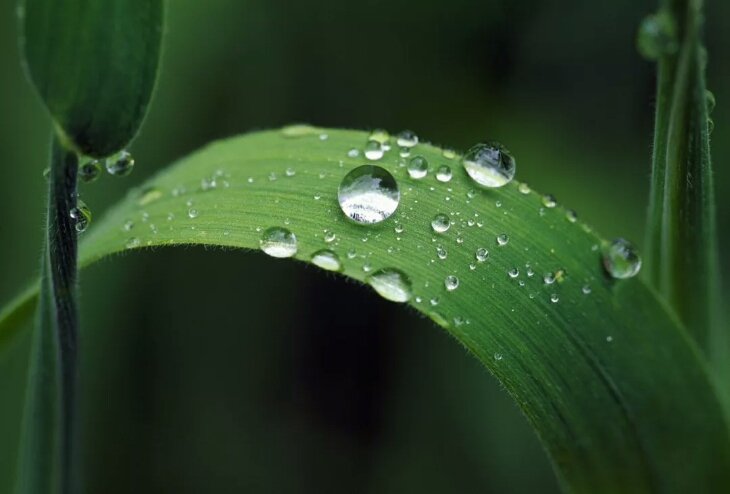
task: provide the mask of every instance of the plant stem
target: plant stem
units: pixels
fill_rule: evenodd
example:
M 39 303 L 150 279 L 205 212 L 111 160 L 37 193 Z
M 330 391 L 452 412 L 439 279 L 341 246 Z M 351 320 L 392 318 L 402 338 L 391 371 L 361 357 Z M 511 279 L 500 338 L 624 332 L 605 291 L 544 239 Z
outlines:
M 78 324 L 76 294 L 77 264 L 77 232 L 69 211 L 76 207 L 78 158 L 75 152 L 66 149 L 55 136 L 52 143 L 46 237 L 42 262 L 41 301 L 38 306 L 33 341 L 30 376 L 16 492 L 20 494 L 71 493 L 76 492 L 74 470 L 75 420 L 77 373 L 77 328 Z

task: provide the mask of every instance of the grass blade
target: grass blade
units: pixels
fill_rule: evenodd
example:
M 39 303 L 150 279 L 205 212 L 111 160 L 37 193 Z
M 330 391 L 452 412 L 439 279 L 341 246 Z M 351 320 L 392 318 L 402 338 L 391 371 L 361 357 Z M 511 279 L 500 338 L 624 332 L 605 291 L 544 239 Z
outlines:
M 296 126 L 279 131 L 261 132 L 216 142 L 169 167 L 131 193 L 86 233 L 79 249 L 82 266 L 107 255 L 147 247 L 190 244 L 258 249 L 262 233 L 271 226 L 288 227 L 297 237 L 297 260 L 309 262 L 315 252 L 328 248 L 340 258 L 344 275 L 363 282 L 376 269 L 394 267 L 406 273 L 413 281 L 412 306 L 447 329 L 503 383 L 534 426 L 568 492 L 713 493 L 730 489 L 730 439 L 725 415 L 703 357 L 679 321 L 642 279 L 614 280 L 603 271 L 598 248 L 604 240 L 582 222 L 576 222 L 560 207 L 547 207 L 539 195 L 513 183 L 499 189 L 478 189 L 455 159 L 446 158 L 440 149 L 419 143 L 410 153 L 426 157 L 433 169 L 446 164 L 454 172 L 450 182 L 437 181 L 432 172 L 422 179 L 411 178 L 397 150 L 387 152 L 378 163 L 392 172 L 400 185 L 401 197 L 397 212 L 385 222 L 365 227 L 348 221 L 338 207 L 337 187 L 347 172 L 367 160 L 348 151 L 362 148 L 368 136 L 362 132 Z M 453 224 L 445 233 L 434 233 L 430 222 L 437 213 L 449 214 Z M 449 292 L 443 283 L 450 274 L 461 280 L 457 289 Z M 476 249 L 484 247 L 491 253 L 483 263 L 475 258 Z M 0 318 L 0 342 L 11 326 Z M 543 282 L 544 273 L 559 273 L 554 283 Z M 496 241 L 499 234 L 507 234 L 510 240 L 502 246 Z M 448 253 L 444 259 L 436 253 L 439 245 Z M 25 301 L 17 298 L 15 307 L 24 308 Z M 520 272 L 515 278 L 508 273 L 515 268 Z

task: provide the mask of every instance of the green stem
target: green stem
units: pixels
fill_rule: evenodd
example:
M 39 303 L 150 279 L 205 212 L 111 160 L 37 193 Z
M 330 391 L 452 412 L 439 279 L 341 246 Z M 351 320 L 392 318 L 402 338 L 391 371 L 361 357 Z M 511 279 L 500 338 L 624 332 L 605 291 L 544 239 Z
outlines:
M 55 136 L 52 145 L 46 239 L 42 264 L 41 302 L 38 306 L 34 333 L 24 427 L 22 434 L 18 478 L 16 489 L 17 494 L 76 493 L 74 473 L 75 416 L 77 377 L 77 330 L 78 324 L 76 294 L 77 264 L 77 233 L 70 212 L 76 205 L 77 198 L 76 185 L 78 158 L 74 151 L 66 150 Z

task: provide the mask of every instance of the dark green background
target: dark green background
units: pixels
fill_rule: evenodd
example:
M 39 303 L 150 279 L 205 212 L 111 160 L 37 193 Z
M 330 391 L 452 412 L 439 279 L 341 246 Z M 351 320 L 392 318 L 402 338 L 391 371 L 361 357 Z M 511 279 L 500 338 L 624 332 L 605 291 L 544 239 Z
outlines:
M 442 330 L 408 310 L 382 300 L 367 289 L 302 264 L 270 259 L 258 253 L 189 248 L 120 256 L 86 269 L 81 278 L 84 474 L 88 492 L 192 492 L 421 493 L 550 493 L 559 491 L 549 463 L 524 418 L 497 381 Z M 216 138 L 302 121 L 324 126 L 412 128 L 424 139 L 462 149 L 480 140 L 499 139 L 513 151 L 518 163 L 518 177 L 542 192 L 551 192 L 606 236 L 625 236 L 641 247 L 649 181 L 653 114 L 654 66 L 638 57 L 634 47 L 635 26 L 657 3 L 652 0 L 511 0 L 327 1 L 273 0 L 173 0 L 170 4 L 161 75 L 149 117 L 131 149 L 138 165 L 126 180 L 106 176 L 81 190 L 96 219 L 130 187 L 173 160 Z M 49 120 L 20 70 L 13 0 L 0 0 L 0 260 L 0 302 L 6 301 L 37 272 L 42 237 Z M 717 98 L 713 139 L 722 253 L 730 246 L 729 219 L 730 149 L 730 35 L 722 21 L 730 16 L 730 2 L 707 0 L 708 83 Z M 0 493 L 9 492 L 15 466 L 29 346 L 27 331 L 0 358 Z M 725 280 L 730 267 L 723 256 Z

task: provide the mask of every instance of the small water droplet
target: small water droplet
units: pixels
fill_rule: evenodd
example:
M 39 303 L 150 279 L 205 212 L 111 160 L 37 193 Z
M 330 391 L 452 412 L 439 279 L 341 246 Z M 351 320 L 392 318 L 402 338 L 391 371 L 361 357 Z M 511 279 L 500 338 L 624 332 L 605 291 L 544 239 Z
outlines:
M 192 220 L 192 218 L 196 218 L 198 215 L 198 210 L 193 208 L 188 210 L 188 215 Z
M 354 158 L 359 156 L 360 152 L 358 149 L 354 148 L 353 148 L 349 150 L 347 154 L 348 157 Z
M 293 124 L 283 127 L 281 130 L 282 135 L 286 137 L 300 137 L 317 134 L 317 129 L 309 124 Z
M 566 213 L 566 218 L 567 218 L 569 222 L 574 223 L 577 221 L 577 214 L 576 212 L 572 210 L 568 210 Z
M 495 361 L 501 361 L 503 357 L 502 356 L 500 353 L 494 353 L 493 357 Z
M 441 233 L 446 232 L 450 228 L 451 224 L 450 218 L 445 214 L 439 213 L 434 216 L 431 222 L 432 229 L 436 232 Z
M 330 271 L 341 271 L 342 265 L 339 258 L 336 253 L 328 249 L 324 249 L 316 252 L 312 255 L 311 260 L 312 263 L 321 268 Z
M 591 289 L 590 285 L 586 284 L 582 287 L 582 292 L 585 294 L 590 294 L 592 290 Z
M 477 249 L 475 255 L 477 261 L 482 262 L 486 261 L 489 255 L 489 253 L 487 249 L 482 247 Z
M 530 268 L 529 267 L 526 271 L 526 273 L 528 277 L 532 277 L 534 274 L 534 270 Z
M 429 302 L 431 306 L 436 306 L 438 305 L 440 301 L 438 297 L 434 297 L 430 299 Z
M 450 168 L 446 165 L 442 165 L 437 169 L 436 176 L 437 180 L 441 182 L 449 182 L 452 177 L 452 172 Z
M 336 234 L 333 232 L 326 232 L 324 238 L 325 242 L 329 243 L 333 242 L 336 238 Z
M 216 178 L 211 178 L 205 177 L 201 179 L 201 189 L 204 191 L 215 189 L 217 185 Z
M 447 255 L 447 253 L 445 249 L 444 250 L 442 246 L 438 246 L 437 249 L 437 255 L 439 259 L 446 259 Z
M 508 270 L 508 274 L 511 278 L 515 278 L 519 276 L 519 272 L 518 268 L 512 268 Z
M 418 179 L 425 177 L 428 171 L 429 164 L 426 158 L 422 156 L 414 156 L 409 162 L 407 169 L 408 173 L 411 178 Z
M 401 223 L 397 223 L 394 228 L 394 231 L 397 233 L 401 233 L 404 231 L 404 227 Z
M 507 234 L 502 233 L 498 235 L 496 240 L 497 240 L 498 245 L 502 246 L 506 245 L 509 241 L 509 238 Z
M 543 282 L 546 284 L 553 284 L 556 280 L 555 276 L 552 272 L 548 272 L 543 275 Z
M 458 234 L 456 238 L 456 242 L 459 244 L 463 243 L 464 239 L 462 235 L 460 234 Z
M 294 256 L 297 252 L 297 243 L 296 236 L 290 231 L 281 227 L 271 227 L 264 231 L 259 242 L 260 247 L 262 251 L 272 257 L 279 258 L 286 258 Z
M 381 144 L 387 143 L 390 139 L 390 135 L 388 131 L 383 129 L 374 129 L 369 136 L 369 140 L 375 141 Z
M 109 173 L 115 176 L 125 176 L 130 174 L 134 166 L 135 162 L 130 153 L 126 151 L 122 151 L 106 159 L 106 168 Z
M 78 233 L 84 232 L 87 228 L 91 221 L 91 211 L 83 200 L 78 200 L 76 207 L 72 208 L 69 213 L 71 219 L 75 221 L 75 228 Z
M 476 191 L 473 189 L 469 189 L 467 193 L 467 197 L 470 199 L 473 199 L 476 195 Z
M 532 191 L 531 190 L 530 186 L 526 183 L 523 182 L 518 185 L 518 189 L 520 193 L 524 194 L 528 194 Z
M 662 55 L 675 53 L 679 46 L 677 39 L 677 30 L 676 23 L 673 16 L 668 11 L 661 10 L 655 14 L 650 14 L 645 17 L 640 24 L 637 35 L 637 48 L 641 56 L 648 60 L 658 60 Z
M 399 150 L 399 156 L 403 158 L 408 158 L 410 155 L 410 148 L 406 147 L 400 147 Z
M 292 177 L 296 175 L 296 171 L 292 167 L 288 167 L 285 171 L 285 175 L 288 177 Z
M 462 317 L 457 315 L 453 319 L 454 324 L 457 326 L 464 324 L 464 321 Z
M 367 159 L 375 161 L 381 159 L 384 154 L 384 150 L 381 143 L 373 140 L 369 140 L 366 144 L 364 150 L 364 154 Z
M 501 201 L 497 200 L 496 202 L 495 200 L 495 206 L 498 208 L 500 208 L 502 205 Z
M 269 181 L 276 181 L 277 177 L 277 174 L 274 172 L 270 172 L 268 176 Z
M 516 166 L 515 160 L 501 144 L 494 142 L 486 144 L 479 144 L 471 148 L 462 158 L 462 164 L 469 175 L 473 180 L 481 185 L 492 188 L 504 186 L 512 180 L 515 174 Z
M 350 171 L 342 180 L 338 188 L 338 201 L 343 212 L 350 218 L 359 223 L 370 224 L 378 223 L 390 217 L 395 211 L 399 203 L 400 193 L 397 182 L 393 176 L 383 168 L 375 165 L 362 165 Z
M 224 229 L 222 233 L 223 233 L 224 236 L 228 236 L 230 234 L 230 230 L 228 229 Z
M 611 336 L 607 336 L 606 339 L 607 342 L 611 343 L 613 341 L 613 337 Z
M 362 270 L 365 272 L 370 272 L 372 268 L 371 269 L 371 265 L 369 262 L 365 262 L 362 266 Z
M 605 242 L 602 246 L 602 259 L 604 267 L 611 277 L 618 279 L 625 279 L 635 276 L 639 271 L 641 267 L 641 259 L 632 244 L 620 237 L 609 242 Z
M 557 294 L 553 293 L 550 298 L 551 302 L 556 303 L 559 301 L 559 298 Z
M 136 237 L 132 237 L 126 241 L 125 246 L 128 249 L 130 249 L 138 247 L 142 244 L 141 243 L 140 239 Z
M 409 301 L 412 296 L 412 283 L 410 278 L 403 272 L 395 268 L 384 268 L 373 273 L 366 278 L 366 282 L 380 295 L 387 300 L 403 303 Z
M 452 275 L 449 275 L 445 277 L 444 282 L 445 288 L 449 291 L 453 291 L 457 289 L 459 285 L 459 280 L 456 276 Z
M 396 137 L 398 146 L 403 147 L 411 148 L 418 144 L 419 140 L 418 136 L 412 131 L 408 130 L 401 131 Z
M 449 148 L 445 148 L 442 152 L 442 156 L 447 159 L 452 159 L 456 157 L 456 154 L 454 150 Z
M 541 199 L 544 206 L 548 208 L 553 208 L 555 207 L 557 203 L 556 199 L 553 195 L 549 194 L 544 194 Z
M 319 135 L 319 137 L 320 141 L 324 141 L 328 139 L 328 134 L 324 133 L 323 133 Z
M 145 206 L 157 200 L 163 196 L 163 191 L 155 186 L 151 186 L 142 190 L 142 191 L 137 202 L 137 206 Z
M 354 248 L 350 248 L 347 252 L 347 257 L 348 259 L 352 259 L 356 257 L 356 251 Z
M 78 177 L 81 181 L 85 183 L 89 183 L 93 182 L 100 176 L 101 170 L 101 164 L 99 160 L 90 160 L 79 167 L 78 173 Z
M 128 220 L 124 223 L 123 228 L 123 230 L 126 231 L 130 231 L 134 226 L 134 225 L 133 221 L 129 220 Z

